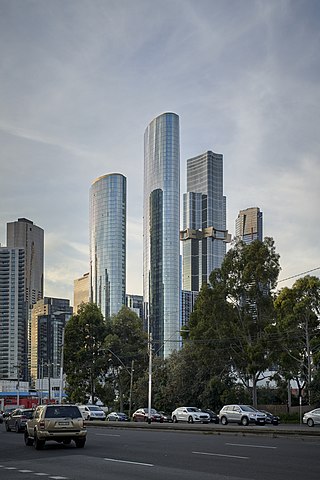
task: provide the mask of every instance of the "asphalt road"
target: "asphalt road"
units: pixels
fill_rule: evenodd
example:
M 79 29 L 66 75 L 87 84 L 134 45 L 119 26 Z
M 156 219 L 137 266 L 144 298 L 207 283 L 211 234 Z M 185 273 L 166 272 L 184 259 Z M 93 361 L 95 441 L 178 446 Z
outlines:
M 0 425 L 0 480 L 34 480 L 40 477 L 57 480 L 186 480 L 301 480 L 320 480 L 320 436 L 291 436 L 253 435 L 247 429 L 243 437 L 236 428 L 233 433 L 220 431 L 214 435 L 207 431 L 178 431 L 169 429 L 141 428 L 116 428 L 112 425 L 100 426 L 89 425 L 87 442 L 84 449 L 76 449 L 73 445 L 65 446 L 49 442 L 42 451 L 24 445 L 23 435 L 5 431 L 4 425 Z

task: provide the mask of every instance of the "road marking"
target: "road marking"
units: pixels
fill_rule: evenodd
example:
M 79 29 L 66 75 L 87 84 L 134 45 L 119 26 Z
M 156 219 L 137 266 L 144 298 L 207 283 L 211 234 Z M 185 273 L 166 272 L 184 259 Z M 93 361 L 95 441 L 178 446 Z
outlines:
M 215 456 L 231 458 L 244 459 L 249 459 L 249 457 L 240 456 L 232 455 L 220 454 L 214 453 L 200 452 L 194 451 L 193 454 L 203 455 L 210 456 Z
M 108 458 L 104 458 L 104 460 L 114 462 L 120 463 L 124 463 L 136 465 L 152 467 L 154 466 L 153 464 L 143 463 L 131 461 L 123 460 Z
M 33 473 L 37 476 L 49 476 L 49 474 L 48 473 L 39 472 L 37 473 Z
M 274 446 L 257 445 L 245 444 L 227 443 L 226 444 L 226 445 L 233 446 L 247 447 L 258 448 L 272 449 L 276 449 L 278 447 Z
M 17 470 L 21 473 L 33 473 L 33 471 L 31 470 L 24 469 L 22 470 Z
M 10 466 L 12 467 L 8 466 L 10 467 L 4 467 L 4 469 L 9 470 L 15 470 L 18 468 L 16 467 Z
M 94 435 L 99 436 L 105 436 L 116 437 L 120 437 L 120 434 L 102 434 L 98 433 Z
M 60 476 L 49 476 L 50 479 L 59 480 L 68 480 L 68 477 Z

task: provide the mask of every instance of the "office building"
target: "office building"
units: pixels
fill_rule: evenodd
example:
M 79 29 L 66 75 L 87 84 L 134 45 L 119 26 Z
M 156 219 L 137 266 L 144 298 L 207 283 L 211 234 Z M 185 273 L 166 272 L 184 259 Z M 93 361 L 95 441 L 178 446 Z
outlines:
M 77 313 L 79 308 L 82 303 L 88 303 L 89 301 L 90 284 L 89 283 L 89 273 L 85 273 L 83 276 L 74 280 L 74 293 L 73 298 L 74 296 L 73 307 L 73 311 L 76 315 Z
M 31 323 L 31 346 L 30 350 L 31 356 L 31 374 L 32 380 L 47 378 L 58 378 L 60 374 L 61 357 L 63 340 L 63 332 L 66 324 L 73 312 L 73 310 L 68 299 L 45 297 L 35 304 L 32 310 Z
M 25 250 L 22 248 L 14 248 L 0 247 L 0 380 L 8 379 L 27 380 L 27 307 L 25 299 Z
M 145 305 L 145 320 L 149 327 L 155 352 L 160 356 L 167 357 L 172 351 L 176 350 L 179 342 L 180 319 L 179 321 L 180 295 L 179 256 L 179 238 L 180 206 L 179 199 L 180 173 L 179 118 L 175 113 L 165 113 L 153 119 L 144 132 L 144 188 L 143 221 L 143 294 Z
M 183 229 L 180 233 L 180 238 L 183 243 L 183 290 L 200 291 L 202 283 L 208 282 L 211 271 L 220 267 L 226 252 L 226 243 L 230 242 L 231 237 L 226 228 L 226 198 L 223 194 L 223 155 L 208 151 L 203 154 L 187 160 L 187 192 L 183 196 Z
M 120 174 L 115 173 L 98 177 L 93 183 L 90 190 L 90 299 L 98 305 L 105 319 L 118 312 L 125 303 L 126 283 L 126 178 Z
M 192 291 L 182 290 L 181 299 L 181 323 L 182 327 L 188 325 L 189 320 L 190 316 L 193 311 L 195 303 L 199 295 L 199 291 Z
M 248 244 L 249 244 L 255 240 L 263 241 L 263 214 L 258 207 L 251 207 L 244 210 L 240 210 L 235 224 L 236 226 L 236 238 L 241 240 Z
M 139 318 L 143 321 L 144 320 L 143 307 L 143 296 L 139 295 L 130 294 L 126 294 L 126 306 L 136 313 Z
M 44 230 L 41 228 L 33 224 L 33 222 L 25 218 L 19 218 L 18 221 L 7 223 L 7 247 L 14 248 L 24 248 L 25 252 L 25 294 L 29 311 L 31 309 L 33 304 L 43 297 L 44 271 Z

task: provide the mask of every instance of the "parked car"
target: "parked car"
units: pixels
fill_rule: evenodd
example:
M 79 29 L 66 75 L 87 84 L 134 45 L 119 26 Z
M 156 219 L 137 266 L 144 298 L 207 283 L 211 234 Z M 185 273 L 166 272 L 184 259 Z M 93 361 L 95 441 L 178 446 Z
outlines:
M 163 411 L 159 411 L 158 413 L 163 416 L 163 422 L 167 423 L 171 423 L 172 421 L 171 414 L 167 413 Z
M 307 426 L 312 427 L 315 425 L 320 424 L 320 408 L 316 408 L 318 409 L 315 409 L 305 413 L 303 417 L 303 423 L 309 425 Z
M 10 432 L 12 430 L 16 432 L 17 433 L 21 432 L 25 430 L 26 424 L 28 419 L 32 418 L 32 417 L 34 410 L 32 409 L 15 409 L 6 416 L 5 421 L 5 427 L 7 432 Z
M 90 411 L 87 405 L 77 405 L 81 413 L 84 420 L 90 420 Z
M 0 411 L 0 424 L 3 423 L 3 411 Z
M 252 407 L 248 405 L 226 405 L 220 410 L 219 415 L 220 422 L 224 425 L 226 425 L 229 423 L 237 423 L 240 425 L 246 426 L 252 423 L 259 425 L 265 425 L 266 421 L 266 414 L 256 410 Z
M 104 411 L 99 406 L 95 405 L 87 405 L 87 407 L 89 410 L 89 415 L 90 413 L 89 420 L 100 420 L 105 421 L 106 419 L 106 415 Z
M 132 416 L 132 420 L 135 422 L 147 422 L 148 420 L 148 408 L 139 408 L 134 412 Z M 152 408 L 150 412 L 150 418 L 151 422 L 158 422 L 163 423 L 164 420 L 161 414 L 156 411 L 156 410 Z
M 185 421 L 189 423 L 195 423 L 193 422 L 202 423 L 209 423 L 210 421 L 210 415 L 207 413 L 196 407 L 177 407 L 172 413 L 172 419 L 174 423 L 176 423 L 180 421 Z
M 41 405 L 37 407 L 32 417 L 27 422 L 24 434 L 24 439 L 27 446 L 33 445 L 38 450 L 42 449 L 47 441 L 54 441 L 65 444 L 70 444 L 73 440 L 77 448 L 83 448 L 86 442 L 87 431 L 80 410 L 77 405 L 67 405 Z
M 107 421 L 129 421 L 129 418 L 125 413 L 121 412 L 112 412 L 108 414 L 106 418 Z
M 280 417 L 272 414 L 273 413 L 263 410 L 259 410 L 266 415 L 266 424 L 270 424 L 277 425 L 280 423 Z
M 213 411 L 210 409 L 203 409 L 201 410 L 209 414 L 210 418 L 210 422 L 212 423 L 219 424 L 219 418 L 218 414 Z

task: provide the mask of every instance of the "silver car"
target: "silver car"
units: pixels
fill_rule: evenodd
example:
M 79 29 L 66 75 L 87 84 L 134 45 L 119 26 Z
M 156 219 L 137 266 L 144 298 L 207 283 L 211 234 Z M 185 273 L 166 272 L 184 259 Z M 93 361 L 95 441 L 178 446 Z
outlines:
M 190 423 L 210 423 L 210 415 L 207 413 L 196 407 L 178 407 L 173 411 L 171 417 L 174 424 L 180 421 L 184 421 Z
M 311 411 L 305 413 L 303 417 L 303 423 L 309 425 L 307 426 L 312 427 L 317 424 L 320 424 L 320 408 L 318 408 Z
M 266 421 L 266 414 L 256 410 L 248 405 L 226 405 L 220 410 L 219 414 L 219 418 L 222 425 L 226 425 L 229 423 L 237 423 L 240 425 L 246 426 L 252 423 L 259 425 L 265 425 Z

